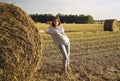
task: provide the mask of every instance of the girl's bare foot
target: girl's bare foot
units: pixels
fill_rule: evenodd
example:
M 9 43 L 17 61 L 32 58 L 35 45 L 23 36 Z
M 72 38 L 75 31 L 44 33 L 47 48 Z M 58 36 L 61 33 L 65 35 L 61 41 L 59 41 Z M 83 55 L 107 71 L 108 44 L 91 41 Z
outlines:
M 67 67 L 70 72 L 72 70 L 70 66 Z
M 65 70 L 65 74 L 68 74 L 68 72 L 69 71 Z

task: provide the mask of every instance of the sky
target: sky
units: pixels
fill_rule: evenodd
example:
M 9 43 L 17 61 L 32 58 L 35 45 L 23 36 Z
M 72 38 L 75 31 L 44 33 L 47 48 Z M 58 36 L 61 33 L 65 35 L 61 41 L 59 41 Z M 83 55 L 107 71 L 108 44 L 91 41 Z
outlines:
M 9 3 L 13 3 L 20 7 L 26 12 L 29 14 L 37 14 L 35 13 L 42 14 L 51 14 L 55 15 L 59 13 L 66 15 L 66 14 L 70 15 L 68 14 L 79 15 L 83 14 L 86 15 L 90 15 L 96 20 L 114 19 L 120 20 L 120 0 L 0 0 L 0 1 Z

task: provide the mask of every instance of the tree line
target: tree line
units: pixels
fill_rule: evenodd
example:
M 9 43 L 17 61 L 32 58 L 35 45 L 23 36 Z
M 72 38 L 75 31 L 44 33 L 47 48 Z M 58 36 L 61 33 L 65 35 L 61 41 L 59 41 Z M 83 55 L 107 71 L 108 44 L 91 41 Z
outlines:
M 70 15 L 72 14 L 68 15 L 58 14 L 55 16 L 59 16 L 61 20 L 61 23 L 72 23 L 85 24 L 93 24 L 94 22 L 94 20 L 92 16 L 90 15 Z M 55 15 L 49 14 L 30 14 L 31 18 L 36 22 L 44 23 L 48 23 L 51 22 L 54 16 Z

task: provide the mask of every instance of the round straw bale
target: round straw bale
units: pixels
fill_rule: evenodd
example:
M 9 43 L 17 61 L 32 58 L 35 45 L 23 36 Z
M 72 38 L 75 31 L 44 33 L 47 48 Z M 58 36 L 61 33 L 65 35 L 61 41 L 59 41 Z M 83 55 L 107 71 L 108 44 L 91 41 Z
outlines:
M 35 77 L 34 79 L 33 77 L 35 73 L 35 72 L 39 66 L 40 60 L 42 55 L 41 54 L 41 45 L 40 36 L 37 29 L 34 25 L 35 24 L 29 15 L 25 13 L 22 9 L 18 7 L 13 4 L 11 4 L 0 2 L 0 81 L 34 81 Z
M 116 20 L 116 19 L 113 19 L 109 20 L 105 20 L 104 25 L 104 31 L 119 31 L 120 27 L 120 25 L 119 21 Z

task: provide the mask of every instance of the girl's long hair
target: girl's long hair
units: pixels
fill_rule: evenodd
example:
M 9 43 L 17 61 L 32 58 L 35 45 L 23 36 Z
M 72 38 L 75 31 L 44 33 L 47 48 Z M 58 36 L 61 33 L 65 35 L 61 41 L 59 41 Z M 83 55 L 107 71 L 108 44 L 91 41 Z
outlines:
M 54 22 L 55 19 L 58 19 L 59 20 L 59 24 L 58 25 L 62 24 L 61 23 L 60 18 L 57 16 L 53 18 L 51 25 L 53 27 L 55 27 Z

